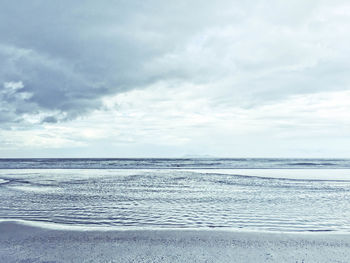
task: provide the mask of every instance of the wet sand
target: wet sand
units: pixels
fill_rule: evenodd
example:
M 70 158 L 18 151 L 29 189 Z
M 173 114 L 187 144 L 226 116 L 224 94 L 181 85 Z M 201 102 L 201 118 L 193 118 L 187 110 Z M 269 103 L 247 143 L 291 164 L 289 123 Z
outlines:
M 303 233 L 245 232 L 217 230 L 142 230 L 108 231 L 94 230 L 86 231 L 80 230 L 52 229 L 26 225 L 14 222 L 0 222 L 0 262 L 105 262 L 294 262 L 350 262 L 350 234 L 333 233 L 329 232 Z

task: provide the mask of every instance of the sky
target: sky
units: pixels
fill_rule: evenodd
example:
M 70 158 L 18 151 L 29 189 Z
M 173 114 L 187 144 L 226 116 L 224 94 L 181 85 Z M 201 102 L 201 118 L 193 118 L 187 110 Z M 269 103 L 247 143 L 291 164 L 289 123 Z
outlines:
M 198 156 L 235 157 L 305 157 L 350 158 L 350 1 L 296 0 L 291 1 L 261 0 L 244 1 L 224 0 L 211 1 L 183 0 L 174 1 L 152 0 L 51 1 L 43 0 L 19 1 L 1 0 L 0 5 L 0 158 L 43 157 L 171 157 Z

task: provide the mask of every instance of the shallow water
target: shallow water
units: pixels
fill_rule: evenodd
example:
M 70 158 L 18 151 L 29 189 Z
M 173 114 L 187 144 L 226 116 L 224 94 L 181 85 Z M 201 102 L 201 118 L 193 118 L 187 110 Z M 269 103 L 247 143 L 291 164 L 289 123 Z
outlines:
M 222 228 L 252 230 L 283 231 L 350 231 L 350 170 L 344 169 L 261 169 L 226 169 L 222 170 L 204 169 L 1 169 L 0 174 L 0 219 L 24 220 L 53 223 L 61 225 L 123 228 Z

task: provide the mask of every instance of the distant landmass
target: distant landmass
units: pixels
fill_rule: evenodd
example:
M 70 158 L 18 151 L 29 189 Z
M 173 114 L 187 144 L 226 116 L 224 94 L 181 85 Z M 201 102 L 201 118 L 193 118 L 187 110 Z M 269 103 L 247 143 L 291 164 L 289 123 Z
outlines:
M 212 155 L 206 154 L 201 154 L 203 155 L 199 154 L 187 154 L 181 157 L 186 158 L 215 158 L 217 157 Z

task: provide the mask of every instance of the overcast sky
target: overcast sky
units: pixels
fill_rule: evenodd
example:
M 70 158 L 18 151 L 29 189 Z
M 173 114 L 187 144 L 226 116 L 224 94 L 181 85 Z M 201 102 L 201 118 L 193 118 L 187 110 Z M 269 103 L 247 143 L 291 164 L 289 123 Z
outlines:
M 0 157 L 180 157 L 188 155 L 207 155 L 225 157 L 350 157 L 350 2 L 333 0 L 254 1 L 140 0 L 80 1 L 62 0 L 58 1 L 36 0 L 27 1 L 1 0 L 0 5 Z

